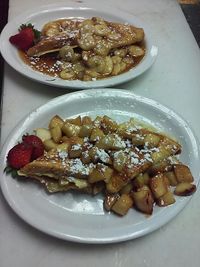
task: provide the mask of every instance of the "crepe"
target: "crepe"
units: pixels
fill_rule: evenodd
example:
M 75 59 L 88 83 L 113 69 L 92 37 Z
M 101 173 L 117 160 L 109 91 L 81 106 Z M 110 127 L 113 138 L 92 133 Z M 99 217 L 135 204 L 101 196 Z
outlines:
M 108 48 L 109 52 L 112 49 L 134 44 L 140 42 L 144 39 L 144 31 L 142 28 L 138 28 L 128 24 L 117 23 L 115 22 L 109 22 L 95 17 L 90 20 L 88 19 L 83 21 L 77 20 L 73 20 L 65 19 L 54 21 L 48 23 L 43 27 L 41 40 L 27 51 L 28 56 L 39 56 L 48 53 L 52 52 L 57 51 L 61 48 L 66 45 L 75 47 L 79 47 L 85 51 L 92 50 L 96 47 L 102 45 Z

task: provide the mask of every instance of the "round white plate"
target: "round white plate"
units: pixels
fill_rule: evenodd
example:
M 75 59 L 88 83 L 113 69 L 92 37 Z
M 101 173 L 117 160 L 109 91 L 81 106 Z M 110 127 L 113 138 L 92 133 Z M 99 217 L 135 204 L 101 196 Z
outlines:
M 94 197 L 83 194 L 69 193 L 47 194 L 40 185 L 31 182 L 20 182 L 3 173 L 6 163 L 6 156 L 10 148 L 16 144 L 24 133 L 31 132 L 38 127 L 47 127 L 51 117 L 57 114 L 64 118 L 80 115 L 88 115 L 94 117 L 98 115 L 106 114 L 119 122 L 125 121 L 132 117 L 137 118 L 151 124 L 155 127 L 178 139 L 182 145 L 183 151 L 180 158 L 183 163 L 189 165 L 195 178 L 195 183 L 198 184 L 199 178 L 199 151 L 197 141 L 187 123 L 175 113 L 169 109 L 152 100 L 139 96 L 129 92 L 117 89 L 104 89 L 94 90 L 92 89 L 68 94 L 54 99 L 33 112 L 14 129 L 8 138 L 2 150 L 1 157 L 2 162 L 1 171 L 1 185 L 2 191 L 8 203 L 17 214 L 27 222 L 38 229 L 51 235 L 64 239 L 78 242 L 91 243 L 108 243 L 121 241 L 135 238 L 149 233 L 165 224 L 181 211 L 188 202 L 191 197 L 177 197 L 176 203 L 165 208 L 155 207 L 152 216 L 147 216 L 133 209 L 129 210 L 128 214 L 122 218 L 104 211 L 102 198 L 98 195 Z
M 158 50 L 151 40 L 151 33 L 148 29 L 147 25 L 131 15 L 114 8 L 108 9 L 104 9 L 106 8 L 95 4 L 95 7 L 86 7 L 79 3 L 79 8 L 76 4 L 69 7 L 61 5 L 52 5 L 44 6 L 20 15 L 6 25 L 0 36 L 0 50 L 2 55 L 9 65 L 13 67 L 17 71 L 31 79 L 36 80 L 36 81 L 54 86 L 70 88 L 77 88 L 82 89 L 104 87 L 113 86 L 131 80 L 144 72 L 154 63 Z M 147 51 L 145 56 L 138 65 L 127 72 L 123 74 L 113 77 L 95 81 L 88 81 L 86 82 L 77 80 L 73 81 L 68 81 L 57 78 L 51 77 L 35 71 L 21 60 L 15 47 L 9 43 L 9 36 L 16 34 L 20 25 L 26 23 L 32 23 L 35 27 L 35 28 L 40 30 L 45 23 L 55 19 L 70 17 L 76 17 L 89 18 L 94 16 L 101 17 L 107 20 L 125 23 L 129 23 L 135 26 L 144 28 L 145 34 L 145 39 Z

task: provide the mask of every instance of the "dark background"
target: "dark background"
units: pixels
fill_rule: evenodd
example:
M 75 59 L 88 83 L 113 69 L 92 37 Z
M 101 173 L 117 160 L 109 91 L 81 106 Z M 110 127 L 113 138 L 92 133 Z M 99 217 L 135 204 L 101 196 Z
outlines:
M 1 32 L 4 26 L 7 22 L 8 14 L 9 0 L 0 0 L 0 32 Z M 3 60 L 1 54 L 0 55 L 0 101 L 1 103 L 2 89 L 3 73 Z

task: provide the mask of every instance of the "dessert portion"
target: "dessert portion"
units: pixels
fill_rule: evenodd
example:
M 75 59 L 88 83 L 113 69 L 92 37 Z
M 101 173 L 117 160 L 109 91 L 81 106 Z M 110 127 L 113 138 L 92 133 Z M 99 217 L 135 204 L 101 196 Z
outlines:
M 19 165 L 18 163 L 17 174 L 31 180 L 39 181 L 49 193 L 61 192 L 70 190 L 77 191 L 93 195 L 101 193 L 104 197 L 104 208 L 117 214 L 123 216 L 132 208 L 149 215 L 153 213 L 153 209 L 155 205 L 162 207 L 173 204 L 176 200 L 175 196 L 188 196 L 195 192 L 196 187 L 193 183 L 194 179 L 188 166 L 180 162 L 178 158 L 182 149 L 181 145 L 175 140 L 168 136 L 147 125 L 141 123 L 132 118 L 128 122 L 119 123 L 107 116 L 98 116 L 94 119 L 87 116 L 64 120 L 60 116 L 56 115 L 50 120 L 48 128 L 39 128 L 35 130 L 35 136 L 42 141 L 43 150 L 43 154 L 37 157 L 32 157 L 34 151 L 29 152 L 29 162 Z M 24 146 L 27 142 L 27 137 L 30 144 L 32 144 L 27 136 L 22 138 Z M 36 141 L 37 145 L 34 148 L 41 153 L 41 148 Z M 10 151 L 8 154 L 8 164 L 12 165 L 9 155 Z
M 70 19 L 63 19 L 55 21 L 50 22 L 44 25 L 41 34 L 41 40 L 37 44 L 32 47 L 28 49 L 27 54 L 30 56 L 36 56 L 49 53 L 52 51 L 59 50 L 65 45 L 72 46 L 79 46 L 82 50 L 86 51 L 90 51 L 94 50 L 93 53 L 103 55 L 107 55 L 110 51 L 110 50 L 140 42 L 144 39 L 144 33 L 143 29 L 135 27 L 131 25 L 111 22 L 106 21 L 100 18 L 94 17 L 91 19 L 82 20 Z
M 144 34 L 144 30 L 133 26 L 129 24 L 125 24 L 114 22 L 110 22 L 98 17 L 94 17 L 90 19 L 61 19 L 49 22 L 42 27 L 40 37 L 36 39 L 32 36 L 30 38 L 30 32 L 27 40 L 16 47 L 21 48 L 20 55 L 24 62 L 30 66 L 35 70 L 46 74 L 66 80 L 77 80 L 88 81 L 105 78 L 118 75 L 127 71 L 136 66 L 141 61 L 145 54 Z M 30 31 L 30 26 L 28 30 L 23 28 L 21 35 Z M 20 43 L 24 36 L 20 36 Z M 16 44 L 11 36 L 12 43 Z

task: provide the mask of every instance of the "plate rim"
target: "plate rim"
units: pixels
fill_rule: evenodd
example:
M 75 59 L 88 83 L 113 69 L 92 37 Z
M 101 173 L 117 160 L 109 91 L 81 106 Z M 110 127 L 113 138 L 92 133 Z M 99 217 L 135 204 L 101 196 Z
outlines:
M 63 95 L 55 98 L 42 105 L 31 112 L 17 124 L 15 128 L 11 131 L 6 140 L 1 151 L 1 159 L 5 158 L 6 155 L 9 148 L 9 144 L 12 137 L 16 135 L 18 129 L 22 126 L 26 124 L 30 117 L 34 120 L 34 114 L 38 114 L 40 116 L 45 108 L 53 104 L 55 105 L 65 98 L 68 99 L 72 96 L 74 96 L 76 100 L 80 95 L 86 95 L 86 97 L 92 98 L 92 95 L 97 94 L 101 97 L 103 92 L 105 96 L 114 95 L 121 99 L 121 95 L 128 97 L 130 96 L 135 99 L 148 105 L 159 110 L 163 107 L 162 112 L 170 110 L 172 115 L 178 118 L 178 122 L 180 122 L 185 126 L 187 126 L 187 132 L 194 139 L 197 150 L 197 157 L 199 160 L 200 154 L 200 150 L 199 141 L 189 123 L 184 120 L 177 112 L 175 112 L 170 108 L 165 105 L 161 104 L 154 100 L 149 98 L 137 95 L 132 92 L 121 89 L 110 89 L 109 92 L 107 88 L 101 89 L 101 87 L 98 91 L 90 89 L 90 90 L 74 92 Z M 89 238 L 60 233 L 57 231 L 52 231 L 45 228 L 41 228 L 40 225 L 35 224 L 32 219 L 26 217 L 15 205 L 15 201 L 11 198 L 9 194 L 7 185 L 4 178 L 0 180 L 0 184 L 3 195 L 9 205 L 16 214 L 26 222 L 30 225 L 39 230 L 45 233 L 58 238 L 70 241 L 81 243 L 90 243 L 97 244 L 114 243 L 128 240 L 137 238 L 145 235 L 152 232 L 157 229 L 166 224 L 174 218 L 189 202 L 194 195 L 188 197 L 173 209 L 168 210 L 168 215 L 167 220 L 162 221 L 159 225 L 155 225 L 150 228 L 148 227 L 141 231 L 134 232 L 131 234 L 125 231 L 124 235 L 112 237 L 104 238 Z M 1 169 L 3 175 L 3 162 L 1 161 L 2 168 Z M 199 181 L 199 176 L 196 184 L 198 187 Z M 18 134 L 16 138 L 19 138 Z
M 121 84 L 132 80 L 146 72 L 153 65 L 156 60 L 158 53 L 158 47 L 151 38 L 150 30 L 143 20 L 140 19 L 136 16 L 132 15 L 126 11 L 122 11 L 112 7 L 112 9 L 104 10 L 101 4 L 96 5 L 85 3 L 79 3 L 79 6 L 75 3 L 70 3 L 70 5 L 64 4 L 55 4 L 43 5 L 39 8 L 35 8 L 24 12 L 14 18 L 7 23 L 1 33 L 0 38 L 0 50 L 3 57 L 6 62 L 16 71 L 26 77 L 30 79 L 46 85 L 54 86 L 59 88 L 74 89 L 83 89 L 108 87 Z M 133 21 L 132 23 L 138 25 L 145 25 L 145 30 L 145 36 L 148 48 L 148 52 L 137 66 L 124 73 L 113 77 L 95 81 L 88 81 L 86 82 L 77 80 L 73 81 L 69 81 L 60 79 L 45 75 L 39 72 L 33 70 L 23 62 L 19 62 L 12 57 L 7 51 L 14 51 L 15 48 L 11 46 L 7 32 L 14 27 L 24 21 L 24 23 L 33 16 L 33 17 L 39 14 L 42 14 L 48 11 L 53 12 L 59 12 L 64 10 L 75 10 L 83 11 L 100 12 L 104 15 L 110 15 L 110 16 L 118 14 L 119 19 L 126 18 L 128 22 Z

